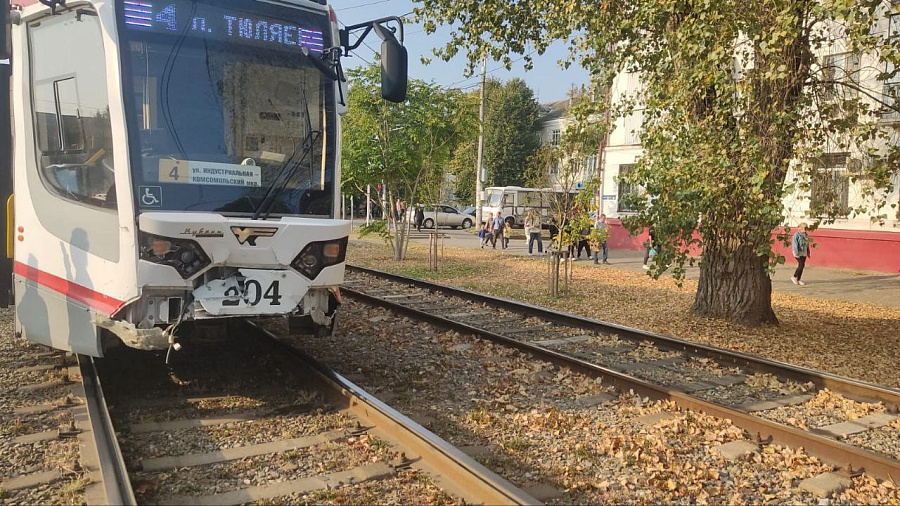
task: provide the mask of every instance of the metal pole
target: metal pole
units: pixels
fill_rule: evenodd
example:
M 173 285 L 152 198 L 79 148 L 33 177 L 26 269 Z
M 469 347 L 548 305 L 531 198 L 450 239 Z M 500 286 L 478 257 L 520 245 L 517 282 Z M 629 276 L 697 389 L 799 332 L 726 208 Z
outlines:
M 352 195 L 351 194 L 350 201 L 350 219 L 351 229 L 352 231 L 355 209 L 354 196 Z
M 479 133 L 477 154 L 476 177 L 476 199 L 475 203 L 476 211 L 476 225 L 480 227 L 483 219 L 482 207 L 483 203 L 482 197 L 483 191 L 483 182 L 482 177 L 483 167 L 484 133 L 485 86 L 486 82 L 486 58 L 483 58 L 482 67 L 479 119 Z
M 429 247 L 431 248 L 431 252 L 432 264 L 431 268 L 433 271 L 437 271 L 437 236 L 436 232 L 431 235 L 431 239 Z

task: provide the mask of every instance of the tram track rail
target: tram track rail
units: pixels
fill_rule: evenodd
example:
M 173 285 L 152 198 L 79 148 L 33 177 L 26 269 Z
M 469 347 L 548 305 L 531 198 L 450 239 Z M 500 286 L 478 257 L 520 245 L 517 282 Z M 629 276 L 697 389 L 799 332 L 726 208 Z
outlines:
M 805 430 L 760 417 L 755 410 L 709 401 L 694 394 L 705 385 L 678 388 L 653 382 L 625 368 L 611 366 L 593 357 L 564 352 L 523 339 L 523 335 L 539 333 L 549 326 L 564 326 L 596 335 L 614 335 L 633 342 L 650 342 L 660 350 L 680 353 L 687 357 L 702 357 L 730 367 L 740 368 L 743 374 L 756 373 L 772 374 L 782 381 L 790 380 L 813 384 L 818 389 L 827 389 L 860 402 L 880 402 L 895 413 L 900 405 L 900 392 L 855 380 L 731 351 L 690 342 L 519 302 L 358 266 L 348 266 L 348 282 L 341 290 L 349 297 L 456 330 L 474 334 L 492 341 L 519 349 L 539 358 L 594 376 L 601 376 L 622 391 L 632 390 L 650 398 L 673 400 L 681 409 L 701 411 L 710 415 L 729 419 L 756 438 L 758 443 L 773 443 L 805 448 L 809 453 L 852 474 L 863 471 L 877 478 L 893 480 L 900 478 L 900 463 L 897 459 L 840 441 L 817 430 Z M 488 308 L 499 308 L 519 316 L 505 319 L 503 329 L 493 328 L 477 317 L 483 310 L 472 303 Z M 546 323 L 522 328 L 511 325 L 527 318 L 536 318 Z M 380 288 L 366 284 L 371 280 L 398 284 L 407 288 L 387 285 Z M 672 370 L 675 361 L 662 360 L 655 368 Z M 797 404 L 810 396 L 797 396 Z M 354 274 L 364 274 L 364 279 L 355 278 Z M 463 313 L 466 303 L 471 311 Z
M 2 413 L 3 417 L 13 417 L 34 428 L 11 440 L 14 444 L 30 448 L 33 453 L 41 454 L 55 443 L 73 441 L 78 453 L 54 462 L 54 466 L 35 472 L 41 466 L 36 466 L 30 471 L 0 483 L 0 490 L 25 491 L 49 487 L 60 487 L 83 491 L 83 500 L 89 504 L 136 505 L 126 465 L 118 442 L 94 360 L 90 356 L 65 354 L 57 351 L 30 354 L 33 365 L 20 368 L 22 375 L 47 373 L 50 381 L 19 386 L 18 391 L 32 395 L 37 399 L 51 397 L 46 393 L 53 391 L 64 396 L 64 400 L 19 406 L 10 413 Z M 66 451 L 57 446 L 56 451 L 65 455 Z M 54 429 L 52 419 L 61 423 Z M 49 429 L 41 431 L 38 427 Z
M 216 401 L 226 397 L 268 398 L 262 392 L 272 384 L 286 392 L 298 390 L 317 394 L 312 404 L 272 403 L 256 409 L 230 408 L 223 412 L 185 409 L 184 402 L 204 401 L 196 398 L 156 393 L 128 400 L 120 396 L 143 382 L 148 385 L 167 376 L 188 385 L 206 374 L 193 357 L 205 357 L 198 344 L 189 360 L 185 354 L 180 367 L 165 368 L 158 357 L 143 356 L 148 373 L 135 372 L 130 386 L 119 385 L 119 395 L 111 394 L 111 402 L 119 404 L 112 419 L 126 439 L 126 458 L 136 488 L 144 489 L 139 496 L 141 503 L 210 505 L 235 504 L 278 499 L 377 482 L 391 483 L 407 470 L 425 473 L 433 485 L 453 497 L 475 504 L 535 504 L 539 501 L 325 365 L 253 322 L 236 322 L 227 332 L 250 346 L 242 355 L 240 345 L 216 350 L 222 357 L 244 363 L 248 369 L 232 368 L 230 375 L 252 384 L 252 377 L 267 376 L 262 384 L 244 389 L 227 386 L 204 394 L 203 399 Z M 309 465 L 294 473 L 287 473 L 274 480 L 257 481 L 260 466 L 277 466 L 278 455 L 300 452 L 289 459 L 311 457 Z M 362 439 L 389 443 L 393 457 L 370 460 L 373 455 L 348 459 L 350 441 Z M 227 427 L 230 435 L 237 434 L 241 442 L 231 439 L 223 445 L 214 437 L 205 438 L 203 428 Z M 343 467 L 319 469 L 316 455 L 328 455 L 336 451 Z M 209 491 L 207 480 L 217 480 L 228 474 L 226 482 L 243 484 Z M 186 436 L 186 440 L 164 450 L 147 441 L 172 441 Z M 171 476 L 184 473 L 187 479 L 168 486 L 159 475 Z M 141 417 L 150 410 L 159 414 L 170 410 L 173 415 L 150 421 Z M 127 381 L 109 369 L 100 372 L 107 381 Z M 227 466 L 240 463 L 241 472 L 229 476 Z M 253 357 L 268 356 L 271 360 L 260 368 Z M 302 426 L 313 427 L 312 432 L 296 431 Z M 273 424 L 279 428 L 272 433 L 264 428 Z M 207 363 L 221 359 L 209 356 Z M 180 376 L 185 373 L 194 375 L 187 379 Z M 280 370 L 274 375 L 270 365 Z M 193 430 L 202 434 L 187 435 Z
M 106 402 L 99 376 L 93 358 L 85 355 L 77 355 L 78 365 L 81 375 L 81 381 L 88 420 L 90 424 L 90 433 L 93 439 L 93 451 L 96 451 L 96 459 L 99 475 L 101 480 L 98 486 L 102 492 L 103 504 L 136 505 L 137 503 L 130 481 L 126 464 L 120 448 L 110 414 Z
M 538 504 L 538 500 L 510 483 L 411 419 L 389 406 L 328 367 L 298 349 L 283 343 L 276 336 L 257 326 L 249 324 L 268 338 L 281 350 L 290 356 L 299 366 L 308 367 L 314 370 L 319 381 L 349 410 L 386 434 L 388 438 L 406 450 L 406 456 L 409 461 L 421 459 L 425 469 L 446 479 L 452 493 L 470 502 L 488 504 Z

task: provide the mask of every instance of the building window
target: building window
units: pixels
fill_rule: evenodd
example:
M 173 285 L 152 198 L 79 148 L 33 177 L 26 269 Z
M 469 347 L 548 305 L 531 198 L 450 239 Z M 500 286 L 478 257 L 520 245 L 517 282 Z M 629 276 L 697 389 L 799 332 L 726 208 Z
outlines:
M 883 93 L 884 110 L 882 114 L 882 119 L 890 121 L 900 120 L 900 83 L 900 73 L 893 64 L 889 62 L 885 62 L 885 75 L 887 76 L 884 82 Z M 888 25 L 888 36 L 890 42 L 900 38 L 900 13 L 894 13 L 890 15 Z M 892 2 L 893 5 L 898 5 L 900 2 Z
M 626 88 L 628 93 L 640 90 L 642 85 L 639 73 L 635 72 L 631 72 L 627 74 Z
M 892 41 L 900 37 L 900 12 L 894 12 L 889 15 L 888 32 L 888 39 Z M 893 1 L 892 4 L 895 8 L 900 6 L 900 2 Z
M 889 62 L 885 62 L 885 75 L 887 76 L 884 82 L 883 93 L 883 101 L 885 104 L 882 116 L 883 120 L 893 121 L 900 120 L 900 82 L 900 73 L 893 64 Z M 900 38 L 900 12 L 894 12 L 889 15 L 887 35 L 890 43 Z M 895 10 L 900 5 L 900 1 L 894 0 L 890 3 Z
M 591 155 L 586 158 L 583 165 L 582 176 L 582 180 L 587 181 L 596 176 L 597 163 L 598 159 L 597 155 Z
M 860 55 L 851 53 L 844 53 L 826 56 L 823 63 L 823 77 L 826 83 L 825 88 L 825 97 L 829 99 L 834 98 L 836 95 L 842 97 L 856 97 L 858 94 L 857 90 L 851 87 L 841 85 L 838 83 L 846 83 L 858 86 L 859 81 L 860 63 Z
M 831 153 L 825 155 L 816 162 L 810 183 L 810 214 L 815 217 L 827 217 L 846 218 L 849 213 L 849 174 L 847 170 L 847 153 Z
M 884 111 L 882 114 L 882 119 L 888 121 L 900 120 L 900 96 L 900 74 L 892 79 L 895 82 L 886 82 L 883 91 L 883 101 L 886 105 L 884 107 Z
M 638 188 L 635 184 L 622 181 L 623 176 L 627 175 L 633 172 L 636 164 L 620 164 L 618 167 L 618 212 L 621 213 L 634 212 L 635 210 L 627 200 L 631 200 L 638 195 Z
M 560 139 L 561 135 L 561 130 L 559 129 L 554 129 L 551 134 L 551 145 L 554 146 L 559 146 Z
M 624 124 L 624 133 L 625 137 L 624 144 L 629 145 L 637 145 L 641 143 L 641 136 L 643 132 L 643 110 L 635 110 L 629 115 L 625 117 Z

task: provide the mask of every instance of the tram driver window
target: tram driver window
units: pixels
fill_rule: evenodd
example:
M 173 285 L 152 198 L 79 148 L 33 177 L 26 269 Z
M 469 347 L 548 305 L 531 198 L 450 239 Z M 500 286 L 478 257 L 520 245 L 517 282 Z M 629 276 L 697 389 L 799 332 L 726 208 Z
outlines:
M 68 12 L 32 24 L 29 28 L 31 48 L 34 118 L 40 176 L 45 185 L 58 196 L 96 207 L 115 208 L 114 173 L 113 155 L 105 63 L 100 25 L 96 16 L 76 16 L 76 12 Z

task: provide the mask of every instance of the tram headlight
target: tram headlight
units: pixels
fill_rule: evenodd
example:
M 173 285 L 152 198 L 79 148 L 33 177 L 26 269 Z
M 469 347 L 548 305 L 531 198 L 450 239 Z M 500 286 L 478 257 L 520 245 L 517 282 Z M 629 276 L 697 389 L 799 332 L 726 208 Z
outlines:
M 314 242 L 305 246 L 298 256 L 292 261 L 291 266 L 309 279 L 315 279 L 323 268 L 344 262 L 346 254 L 347 237 L 337 240 Z
M 210 260 L 197 242 L 191 240 L 162 237 L 140 231 L 139 237 L 140 249 L 139 258 L 156 264 L 171 266 L 176 269 L 183 279 L 188 279 L 209 265 Z

